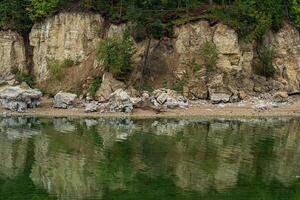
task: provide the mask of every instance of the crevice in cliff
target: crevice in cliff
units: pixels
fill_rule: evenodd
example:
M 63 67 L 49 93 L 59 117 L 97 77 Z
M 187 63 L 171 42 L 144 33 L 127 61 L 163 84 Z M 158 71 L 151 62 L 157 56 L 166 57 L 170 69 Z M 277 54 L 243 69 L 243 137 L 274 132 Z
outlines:
M 26 70 L 27 70 L 29 74 L 33 75 L 33 48 L 30 44 L 29 34 L 24 34 L 22 35 L 24 42 L 25 51 L 26 65 Z

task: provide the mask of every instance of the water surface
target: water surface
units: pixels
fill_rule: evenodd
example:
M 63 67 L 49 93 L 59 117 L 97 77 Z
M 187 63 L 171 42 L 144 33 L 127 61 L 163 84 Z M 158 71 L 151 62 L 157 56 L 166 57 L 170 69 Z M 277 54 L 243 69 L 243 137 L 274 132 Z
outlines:
M 244 119 L 236 120 L 216 119 L 212 120 L 200 119 L 171 119 L 149 120 L 111 119 L 80 119 L 56 118 L 52 119 L 34 118 L 17 118 L 0 118 L 0 200 L 43 200 L 56 199 L 69 200 L 73 199 L 134 200 L 196 200 L 200 199 L 217 200 L 225 199 L 236 200 L 278 200 L 300 200 L 300 119 L 292 118 Z

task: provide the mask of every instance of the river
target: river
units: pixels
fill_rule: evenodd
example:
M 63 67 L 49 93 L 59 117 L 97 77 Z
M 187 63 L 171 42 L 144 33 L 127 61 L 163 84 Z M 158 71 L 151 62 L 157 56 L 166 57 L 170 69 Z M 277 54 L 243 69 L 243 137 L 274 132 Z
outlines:
M 0 200 L 47 200 L 51 199 L 72 200 L 101 200 L 186 200 L 222 200 L 226 199 L 235 200 L 300 200 L 300 118 L 263 118 L 229 119 L 224 118 L 210 119 L 199 118 L 173 119 L 142 119 L 116 118 L 94 119 L 9 117 L 0 119 Z

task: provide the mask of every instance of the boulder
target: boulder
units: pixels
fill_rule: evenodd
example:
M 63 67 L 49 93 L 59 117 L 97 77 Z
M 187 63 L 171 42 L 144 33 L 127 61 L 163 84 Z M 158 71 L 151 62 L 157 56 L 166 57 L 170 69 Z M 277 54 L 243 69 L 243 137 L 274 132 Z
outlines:
M 280 101 L 284 102 L 282 101 L 287 101 L 288 97 L 288 93 L 284 91 L 278 91 L 280 92 L 276 92 L 273 96 L 274 100 L 282 102 Z
M 173 90 L 167 89 L 161 88 L 163 89 L 158 89 L 153 92 L 153 95 L 152 102 L 154 105 L 155 106 L 164 106 L 171 109 L 179 107 L 181 108 L 185 108 L 188 107 L 188 100 L 184 97 L 181 95 L 177 94 L 177 92 Z
M 122 112 L 129 113 L 133 111 L 133 102 L 127 92 L 121 89 L 118 89 L 110 95 L 108 103 L 106 105 L 106 109 L 104 110 L 111 112 Z
M 23 112 L 29 108 L 33 108 L 37 107 L 40 103 L 42 95 L 42 93 L 38 90 L 29 88 L 25 89 L 19 86 L 7 86 L 0 89 L 0 101 L 2 106 L 6 109 L 19 112 Z
M 242 100 L 244 100 L 247 96 L 247 94 L 243 91 L 239 91 L 238 93 L 238 97 Z
M 66 109 L 74 107 L 76 98 L 77 98 L 77 96 L 76 94 L 60 92 L 58 93 L 54 96 L 53 103 L 53 107 L 56 108 L 61 108 Z
M 224 103 L 228 103 L 230 100 L 231 95 L 230 95 L 226 93 L 213 93 L 211 94 L 210 95 L 210 100 L 211 100 L 213 104 Z
M 109 100 L 111 94 L 117 90 L 120 89 L 125 89 L 125 84 L 120 81 L 116 80 L 111 73 L 105 72 L 102 78 L 102 82 L 100 87 L 96 93 L 96 100 L 103 102 Z
M 97 112 L 99 108 L 98 103 L 96 102 L 91 102 L 86 104 L 85 105 L 85 112 Z

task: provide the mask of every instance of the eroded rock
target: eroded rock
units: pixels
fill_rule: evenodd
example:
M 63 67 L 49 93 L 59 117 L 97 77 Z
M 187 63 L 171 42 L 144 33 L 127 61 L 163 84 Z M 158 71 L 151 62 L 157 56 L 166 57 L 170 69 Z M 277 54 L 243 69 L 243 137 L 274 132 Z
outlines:
M 41 100 L 42 94 L 39 90 L 29 88 L 25 89 L 19 86 L 7 86 L 0 89 L 0 101 L 2 106 L 6 109 L 19 112 L 23 112 L 29 108 L 35 108 L 39 105 Z
M 99 108 L 99 106 L 97 102 L 89 102 L 91 103 L 86 103 L 85 106 L 85 112 L 97 112 Z
M 53 103 L 53 107 L 55 108 L 59 108 L 66 109 L 74 107 L 76 102 L 75 101 L 77 97 L 77 95 L 76 94 L 60 92 L 54 96 Z
M 230 100 L 231 95 L 230 95 L 226 93 L 214 93 L 210 94 L 210 100 L 213 101 L 211 102 L 215 104 L 222 103 L 228 103 Z
M 110 95 L 108 103 L 105 104 L 105 110 L 109 112 L 122 112 L 129 113 L 133 111 L 133 102 L 127 92 L 121 89 L 118 89 Z
M 96 93 L 96 100 L 97 100 L 101 102 L 109 100 L 111 94 L 117 90 L 120 89 L 125 89 L 125 84 L 122 82 L 115 79 L 111 73 L 105 72 L 102 78 L 102 82 L 100 87 Z
M 179 107 L 180 108 L 186 108 L 189 106 L 188 101 L 186 98 L 181 95 L 179 95 L 176 91 L 162 88 L 163 89 L 158 89 L 153 92 L 153 95 L 152 102 L 154 105 L 155 106 L 164 106 L 171 109 Z

